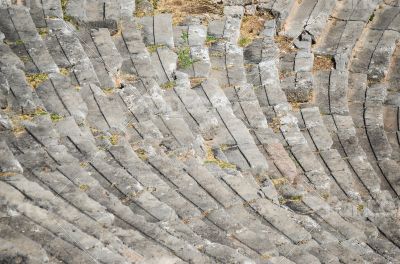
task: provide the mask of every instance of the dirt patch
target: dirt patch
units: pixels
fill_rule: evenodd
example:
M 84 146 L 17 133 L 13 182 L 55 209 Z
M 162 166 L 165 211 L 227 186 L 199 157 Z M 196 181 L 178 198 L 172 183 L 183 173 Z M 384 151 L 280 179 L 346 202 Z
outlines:
M 318 55 L 314 57 L 313 71 L 329 71 L 335 68 L 335 62 L 333 56 L 325 55 Z
M 155 13 L 171 13 L 173 17 L 173 21 L 174 25 L 181 23 L 187 16 L 200 15 L 212 15 L 212 14 L 221 16 L 223 13 L 223 5 L 214 3 L 209 0 L 159 0 L 156 5 L 154 5 L 155 9 Z
M 194 77 L 190 78 L 191 89 L 192 88 L 194 88 L 198 86 L 205 80 L 206 80 L 206 78 L 198 77 Z
M 297 50 L 293 43 L 293 39 L 281 35 L 277 35 L 275 38 L 275 42 L 278 44 L 279 49 L 281 53 L 292 53 L 297 51 Z
M 245 47 L 251 44 L 254 39 L 258 38 L 262 30 L 263 30 L 265 21 L 274 19 L 274 17 L 269 13 L 258 13 L 254 15 L 245 15 L 242 20 L 241 28 L 240 33 L 240 38 L 238 44 L 239 46 L 244 47 Z

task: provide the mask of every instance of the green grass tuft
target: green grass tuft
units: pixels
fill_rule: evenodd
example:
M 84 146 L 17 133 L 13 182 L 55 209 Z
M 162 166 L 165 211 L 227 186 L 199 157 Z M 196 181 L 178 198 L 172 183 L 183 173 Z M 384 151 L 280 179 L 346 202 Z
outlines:
M 182 32 L 182 33 L 181 37 L 185 44 L 189 44 L 189 36 L 188 32 Z
M 375 16 L 375 15 L 376 14 L 372 13 L 369 18 L 369 21 L 372 22 Z
M 174 88 L 176 84 L 176 82 L 174 81 L 168 81 L 168 82 L 161 84 L 160 87 L 165 90 L 170 90 Z
M 149 53 L 153 53 L 157 51 L 158 48 L 161 48 L 166 46 L 162 44 L 154 44 L 156 45 L 151 45 L 147 46 L 147 51 L 148 49 Z
M 147 154 L 145 150 L 141 148 L 139 148 L 135 150 L 135 152 L 140 159 L 144 161 L 147 161 L 148 159 L 148 158 Z
M 192 58 L 191 57 L 190 52 L 190 48 L 188 47 L 182 47 L 178 52 L 178 64 L 181 68 L 185 69 L 191 66 L 194 62 Z
M 64 117 L 55 113 L 51 113 L 50 116 L 50 117 L 53 122 L 57 122 L 63 119 Z
M 35 89 L 42 83 L 47 80 L 48 80 L 48 74 L 44 73 L 38 73 L 36 74 L 30 74 L 26 76 L 27 81 L 33 89 Z
M 206 147 L 206 158 L 204 162 L 206 164 L 215 164 L 221 168 L 224 169 L 235 169 L 237 168 L 235 164 L 229 163 L 225 161 L 218 159 L 220 158 L 215 157 L 214 153 L 211 147 L 207 146 Z
M 207 35 L 205 43 L 206 45 L 210 45 L 216 42 L 217 42 L 217 38 L 216 37 L 211 35 Z
M 246 37 L 243 37 L 239 39 L 238 44 L 241 47 L 246 47 L 252 43 L 252 40 L 251 39 Z

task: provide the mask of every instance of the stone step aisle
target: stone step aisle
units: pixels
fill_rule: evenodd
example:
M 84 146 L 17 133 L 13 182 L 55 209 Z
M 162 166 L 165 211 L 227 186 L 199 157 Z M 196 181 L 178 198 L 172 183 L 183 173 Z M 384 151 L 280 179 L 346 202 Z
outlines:
M 150 105 L 152 110 L 156 114 L 154 121 L 156 125 L 166 138 L 171 138 L 171 142 L 175 142 L 175 147 L 192 146 L 196 147 L 199 143 L 195 143 L 195 137 L 180 113 L 171 109 L 171 107 L 164 99 L 162 95 L 163 91 L 157 83 L 157 78 L 148 51 L 143 43 L 140 31 L 140 27 L 134 22 L 124 21 L 121 26 L 122 28 L 122 33 L 115 36 L 114 41 L 121 55 L 126 58 L 123 62 L 122 73 L 130 75 L 137 76 L 136 80 L 133 82 L 139 90 L 141 94 L 149 97 Z
M 150 54 L 151 60 L 156 72 L 158 84 L 162 84 L 173 82 L 173 73 L 176 68 L 177 55 L 173 52 L 174 44 L 172 22 L 172 16 L 169 14 L 160 14 L 152 17 L 144 17 L 138 20 L 137 22 L 142 32 L 144 42 Z
M 178 60 L 178 69 L 183 72 L 187 73 L 190 77 L 199 78 L 199 82 L 203 78 L 207 78 L 211 67 L 210 60 L 207 48 L 205 45 L 207 41 L 207 28 L 205 25 L 197 24 L 197 22 L 193 22 L 193 23 L 186 26 L 176 26 L 173 28 L 174 40 L 175 47 L 178 49 L 178 53 L 186 56 L 190 58 L 187 64 L 182 65 L 181 66 Z M 209 35 L 208 40 L 209 42 Z

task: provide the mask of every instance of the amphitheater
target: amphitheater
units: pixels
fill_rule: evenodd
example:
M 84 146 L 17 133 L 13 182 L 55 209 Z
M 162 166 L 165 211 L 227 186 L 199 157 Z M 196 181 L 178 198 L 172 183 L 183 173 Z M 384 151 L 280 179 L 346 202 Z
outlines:
M 0 0 L 0 263 L 161 263 L 258 263 L 279 264 L 400 263 L 400 0 L 136 0 Z

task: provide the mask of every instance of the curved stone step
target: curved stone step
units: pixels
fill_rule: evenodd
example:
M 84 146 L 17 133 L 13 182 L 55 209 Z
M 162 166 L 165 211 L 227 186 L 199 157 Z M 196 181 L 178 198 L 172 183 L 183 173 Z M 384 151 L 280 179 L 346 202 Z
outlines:
M 86 104 L 82 99 L 79 93 L 69 82 L 67 78 L 59 74 L 52 74 L 49 79 L 38 86 L 35 90 L 40 99 L 43 103 L 46 110 L 53 114 L 54 118 L 62 118 L 70 115 L 73 116 L 77 123 L 82 123 L 86 118 L 88 110 Z
M 212 139 L 214 136 L 215 132 L 220 124 L 212 111 L 205 106 L 200 98 L 196 92 L 192 90 L 190 86 L 190 82 L 188 77 L 185 73 L 177 72 L 175 73 L 176 77 L 175 84 L 171 91 L 165 91 L 164 95 L 166 99 L 170 98 L 171 105 L 174 104 L 173 109 L 175 109 L 179 112 L 183 112 L 183 115 L 187 115 L 185 119 L 190 126 L 192 131 L 199 131 L 205 140 Z
M 110 32 L 105 28 L 98 29 L 91 29 L 93 30 L 81 29 L 74 33 L 80 41 L 85 52 L 89 58 L 99 81 L 101 89 L 107 89 L 109 90 L 115 87 L 119 68 L 122 63 L 122 59 L 119 54 L 110 36 Z
M 172 49 L 174 48 L 174 44 L 172 22 L 172 18 L 171 14 L 159 14 L 152 17 L 145 17 L 138 19 L 138 23 L 143 26 L 141 30 L 142 30 L 143 34 L 144 42 L 147 46 L 150 45 L 165 45 Z
M 74 245 L 69 243 L 56 235 L 47 229 L 36 223 L 26 216 L 19 214 L 14 210 L 9 210 L 13 217 L 2 218 L 1 220 L 2 224 L 8 225 L 12 229 L 18 230 L 31 240 L 35 241 L 50 255 L 54 256 L 55 260 L 56 259 L 60 261 L 53 261 L 56 263 L 75 262 L 80 263 L 78 262 L 86 263 L 93 262 L 93 259 L 91 258 L 80 249 Z M 52 241 L 52 243 L 48 243 L 48 241 Z
M 37 28 L 45 28 L 48 26 L 46 20 L 53 17 L 61 18 L 62 20 L 63 16 L 62 4 L 60 0 L 46 0 L 38 2 L 39 1 L 33 1 L 18 3 L 20 1 L 12 0 L 18 4 L 22 4 L 29 8 L 29 12 Z
M 110 30 L 111 29 L 117 30 L 117 23 L 121 19 L 128 17 L 131 17 L 135 9 L 135 1 L 129 0 L 130 1 L 112 0 L 104 0 L 100 1 L 90 0 L 79 1 L 75 0 L 69 0 L 67 3 L 64 11 L 66 15 L 71 16 L 82 24 L 96 27 L 96 25 L 100 25 L 100 27 L 109 26 Z
M 55 19 L 49 22 L 49 27 L 52 31 L 45 38 L 46 44 L 51 54 L 58 66 L 66 71 L 68 76 L 70 76 L 72 83 L 81 86 L 90 83 L 100 85 L 100 84 L 93 66 L 89 58 L 81 44 L 79 38 L 76 33 L 74 28 L 69 24 L 61 20 Z
M 347 57 L 349 59 L 351 52 L 357 40 L 360 36 L 363 28 L 379 2 L 378 0 L 366 2 L 359 1 L 355 4 L 351 1 L 344 1 L 337 4 L 332 12 L 332 20 L 328 21 L 326 28 L 327 28 L 321 35 L 320 39 L 314 48 L 317 53 L 334 55 L 337 53 L 344 53 Z
M 286 36 L 290 38 L 297 38 L 301 34 L 310 18 L 312 13 L 320 1 L 316 0 L 306 0 L 299 2 L 294 2 L 294 5 L 292 9 L 292 13 L 286 20 L 282 30 L 280 34 L 284 34 Z M 327 6 L 332 5 L 332 3 L 329 4 L 329 1 L 325 1 Z M 321 18 L 317 20 L 321 20 Z
M 92 259 L 94 258 L 104 263 L 110 262 L 121 263 L 128 263 L 125 258 L 118 254 L 113 252 L 93 237 L 88 235 L 69 223 L 53 214 L 45 210 L 33 205 L 24 199 L 23 195 L 9 187 L 2 182 L 0 182 L 3 191 L 2 197 L 7 205 L 14 208 L 18 212 L 25 215 L 51 232 L 56 235 L 64 238 L 68 243 L 75 244 L 83 251 L 89 254 Z
M 6 40 L 11 42 L 14 52 L 19 55 L 20 59 L 24 62 L 27 72 L 32 73 L 36 73 L 40 72 L 43 73 L 60 72 L 49 53 L 41 37 L 38 33 L 27 8 L 20 6 L 13 6 L 6 9 L 0 9 L 2 20 L 1 18 L 0 29 L 6 36 Z
M 89 123 L 92 127 L 97 127 L 98 129 L 106 131 L 111 128 L 115 128 L 119 129 L 123 131 L 127 124 L 121 108 L 117 105 L 113 104 L 112 98 L 107 97 L 105 93 L 101 89 L 95 85 L 91 84 L 87 85 L 84 85 L 79 92 L 81 96 L 84 100 L 88 107 L 88 114 L 87 119 Z
M 13 263 L 23 261 L 31 263 L 56 263 L 54 260 L 50 262 L 46 252 L 39 246 L 36 243 L 24 236 L 12 231 L 9 227 L 5 225 L 1 225 L 2 234 L 4 235 L 4 238 L 0 238 L 1 246 L 1 253 L 0 260 L 7 263 Z
M 203 25 L 192 24 L 194 25 L 182 26 L 174 27 L 174 35 L 175 47 L 177 47 L 179 52 L 186 52 L 187 49 L 190 55 L 191 61 L 191 65 L 182 67 L 178 64 L 179 70 L 186 73 L 192 77 L 199 78 L 203 78 L 208 77 L 209 72 L 211 67 L 209 55 L 208 50 L 205 46 L 205 42 L 207 38 L 207 27 Z
M 34 200 L 36 205 L 46 210 L 50 211 L 59 212 L 56 214 L 88 234 L 93 236 L 103 243 L 110 245 L 110 249 L 120 254 L 132 262 L 136 262 L 141 260 L 142 256 L 125 245 L 111 232 L 102 227 L 102 221 L 96 222 L 82 213 L 82 212 L 71 206 L 49 191 L 42 188 L 37 184 L 28 180 L 21 175 L 18 175 L 8 178 L 7 184 L 12 186 L 31 199 Z
M 394 51 L 396 41 L 399 39 L 398 25 L 398 20 L 400 15 L 398 7 L 391 7 L 393 6 L 383 4 L 381 7 L 374 12 L 372 19 L 368 26 L 364 31 L 355 49 L 355 53 L 350 68 L 353 72 L 365 73 L 369 74 L 369 79 L 380 80 L 387 74 L 387 69 L 389 65 L 390 58 Z
M 5 176 L 10 176 L 17 173 L 22 173 L 23 169 L 21 165 L 10 150 L 6 142 L 4 141 L 0 141 L 0 151 L 1 155 L 0 164 L 0 173 L 4 175 Z
M 24 71 L 14 67 L 7 68 L 3 67 L 2 66 L 1 71 L 4 75 L 9 87 L 10 92 L 7 100 L 9 105 L 17 112 L 24 114 L 30 114 L 36 112 L 37 108 L 41 106 L 41 102 L 38 102 L 36 95 L 31 86 L 27 82 L 26 77 Z
M 319 0 L 314 7 L 310 15 L 307 20 L 304 28 L 313 38 L 314 39 L 318 39 L 318 38 L 324 29 L 333 10 L 335 6 L 335 2 L 333 1 L 325 0 L 323 1 Z

